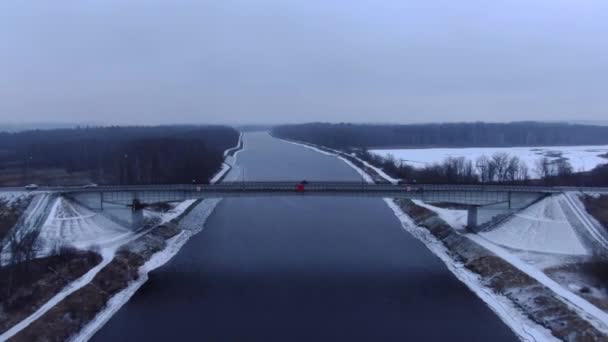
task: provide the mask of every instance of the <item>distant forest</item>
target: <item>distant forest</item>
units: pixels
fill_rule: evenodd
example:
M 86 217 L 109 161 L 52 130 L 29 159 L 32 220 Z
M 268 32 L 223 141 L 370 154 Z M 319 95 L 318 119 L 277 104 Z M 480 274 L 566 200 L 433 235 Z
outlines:
M 326 123 L 317 123 L 276 126 L 272 131 L 276 137 L 298 140 L 334 148 L 357 148 L 436 147 L 499 147 L 532 146 L 585 145 L 601 145 L 608 144 L 608 126 L 599 126 L 559 123 L 518 122 L 514 123 L 456 123 L 434 124 L 399 125 L 332 124 Z
M 148 184 L 206 182 L 219 170 L 223 161 L 223 152 L 237 144 L 239 132 L 232 128 L 223 126 L 160 126 L 156 127 L 116 127 L 38 130 L 15 133 L 0 133 L 0 185 L 14 185 L 39 182 L 46 184 L 70 184 L 76 182 L 93 182 L 101 184 Z

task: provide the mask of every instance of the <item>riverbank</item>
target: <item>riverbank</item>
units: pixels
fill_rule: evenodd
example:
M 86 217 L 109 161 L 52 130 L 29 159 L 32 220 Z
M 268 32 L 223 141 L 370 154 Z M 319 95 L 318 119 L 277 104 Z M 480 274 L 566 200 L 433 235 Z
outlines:
M 90 282 L 61 301 L 32 323 L 12 337 L 10 341 L 63 341 L 67 340 L 86 341 L 145 283 L 149 272 L 163 265 L 173 257 L 190 237 L 198 232 L 218 201 L 211 200 L 207 201 L 198 201 L 178 217 L 153 229 L 119 249 L 112 260 L 96 274 Z M 194 227 L 186 225 L 194 220 L 202 223 Z M 187 219 L 191 215 L 196 216 Z
M 54 281 L 52 287 L 41 296 L 37 296 L 35 303 L 30 300 L 29 311 L 24 310 L 18 315 L 11 315 L 7 327 L 15 325 L 5 332 L 1 337 L 16 341 L 42 341 L 87 340 L 121 307 L 125 304 L 146 281 L 149 272 L 163 265 L 171 259 L 188 240 L 192 236 L 201 230 L 206 219 L 220 200 L 208 200 L 206 201 L 185 201 L 169 213 L 158 213 L 149 218 L 148 226 L 154 227 L 125 240 L 124 245 L 115 247 L 111 250 L 102 250 L 103 260 L 96 260 L 97 266 L 80 267 L 58 281 Z M 243 147 L 242 133 L 237 145 L 224 153 L 226 160 L 235 161 L 235 156 Z M 225 177 L 231 168 L 224 166 L 210 182 L 218 182 Z
M 605 324 L 596 320 L 588 320 L 584 312 L 577 308 L 573 308 L 572 304 L 536 279 L 473 240 L 461 234 L 444 221 L 440 219 L 436 213 L 426 208 L 419 206 L 408 200 L 386 199 L 387 203 L 401 221 L 404 228 L 423 243 L 444 262 L 450 271 L 484 301 L 522 340 L 529 341 L 558 339 L 570 341 L 587 340 L 601 340 L 606 338 Z M 337 156 L 359 172 L 367 174 L 365 179 L 369 181 L 381 180 L 387 182 L 375 168 L 360 160 L 343 152 L 296 141 L 289 142 Z

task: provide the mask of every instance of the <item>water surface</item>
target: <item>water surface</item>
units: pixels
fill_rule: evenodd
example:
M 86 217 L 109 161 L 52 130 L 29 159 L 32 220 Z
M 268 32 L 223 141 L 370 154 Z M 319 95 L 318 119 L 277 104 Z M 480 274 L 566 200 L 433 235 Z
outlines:
M 516 337 L 487 306 L 452 275 L 442 262 L 403 229 L 383 200 L 371 198 L 295 197 L 265 198 L 231 198 L 222 201 L 209 219 L 203 232 L 193 237 L 173 260 L 150 274 L 150 279 L 137 293 L 94 337 L 94 341 L 454 341 L 515 341 Z M 235 168 L 232 177 L 253 180 L 360 180 L 359 175 L 342 161 L 299 146 L 276 140 L 263 133 L 245 134 L 245 150 L 238 154 L 239 168 Z

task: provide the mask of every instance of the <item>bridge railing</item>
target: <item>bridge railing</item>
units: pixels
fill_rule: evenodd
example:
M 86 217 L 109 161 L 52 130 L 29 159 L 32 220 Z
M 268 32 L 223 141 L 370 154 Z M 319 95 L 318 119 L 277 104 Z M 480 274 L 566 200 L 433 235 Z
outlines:
M 373 184 L 362 182 L 325 181 L 309 181 L 305 186 L 306 190 L 319 191 L 404 191 L 404 190 L 466 192 L 515 192 L 538 193 L 560 193 L 566 191 L 608 193 L 608 187 L 578 187 L 514 185 L 461 185 L 439 184 Z M 295 190 L 298 181 L 264 181 L 260 182 L 224 182 L 216 184 L 179 184 L 157 185 L 106 185 L 94 187 L 40 187 L 39 191 L 47 191 L 65 193 L 116 192 L 176 191 L 212 192 L 217 191 L 282 191 Z M 0 188 L 0 191 L 14 191 L 19 188 Z

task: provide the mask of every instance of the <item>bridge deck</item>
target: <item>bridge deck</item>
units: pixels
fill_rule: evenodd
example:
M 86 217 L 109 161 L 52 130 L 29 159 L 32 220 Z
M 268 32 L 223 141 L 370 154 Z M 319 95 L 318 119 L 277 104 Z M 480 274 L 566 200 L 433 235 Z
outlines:
M 362 182 L 338 182 L 316 181 L 306 184 L 306 190 L 310 192 L 321 192 L 325 191 L 334 192 L 391 192 L 411 190 L 419 190 L 427 192 L 434 191 L 492 192 L 556 193 L 568 191 L 574 191 L 598 193 L 608 193 L 608 187 L 561 187 L 518 185 L 462 185 L 440 184 L 405 184 L 401 185 L 389 184 L 373 184 Z M 161 185 L 108 185 L 93 187 L 76 187 L 50 186 L 40 187 L 37 191 L 47 191 L 63 193 L 111 192 L 134 191 L 140 192 L 153 191 L 185 191 L 208 192 L 225 192 L 230 191 L 245 192 L 249 191 L 260 192 L 266 192 L 292 190 L 296 188 L 298 181 L 267 181 L 263 182 L 225 182 L 217 184 L 183 184 Z M 23 191 L 23 188 L 0 188 L 0 191 Z
M 422 200 L 428 202 L 447 202 L 480 206 L 508 202 L 510 206 L 526 205 L 531 200 L 545 195 L 570 191 L 577 191 L 599 193 L 608 193 L 608 188 L 524 186 L 488 185 L 467 185 L 409 184 L 398 185 L 392 184 L 371 184 L 363 182 L 307 182 L 303 193 L 297 190 L 298 181 L 283 181 L 281 182 L 229 182 L 217 184 L 139 185 L 83 187 L 42 187 L 37 190 L 55 192 L 75 198 L 84 203 L 91 203 L 91 206 L 103 208 L 103 203 L 130 204 L 136 199 L 143 202 L 168 202 L 204 198 L 274 196 L 333 196 L 396 197 Z M 12 192 L 16 188 L 10 188 Z

